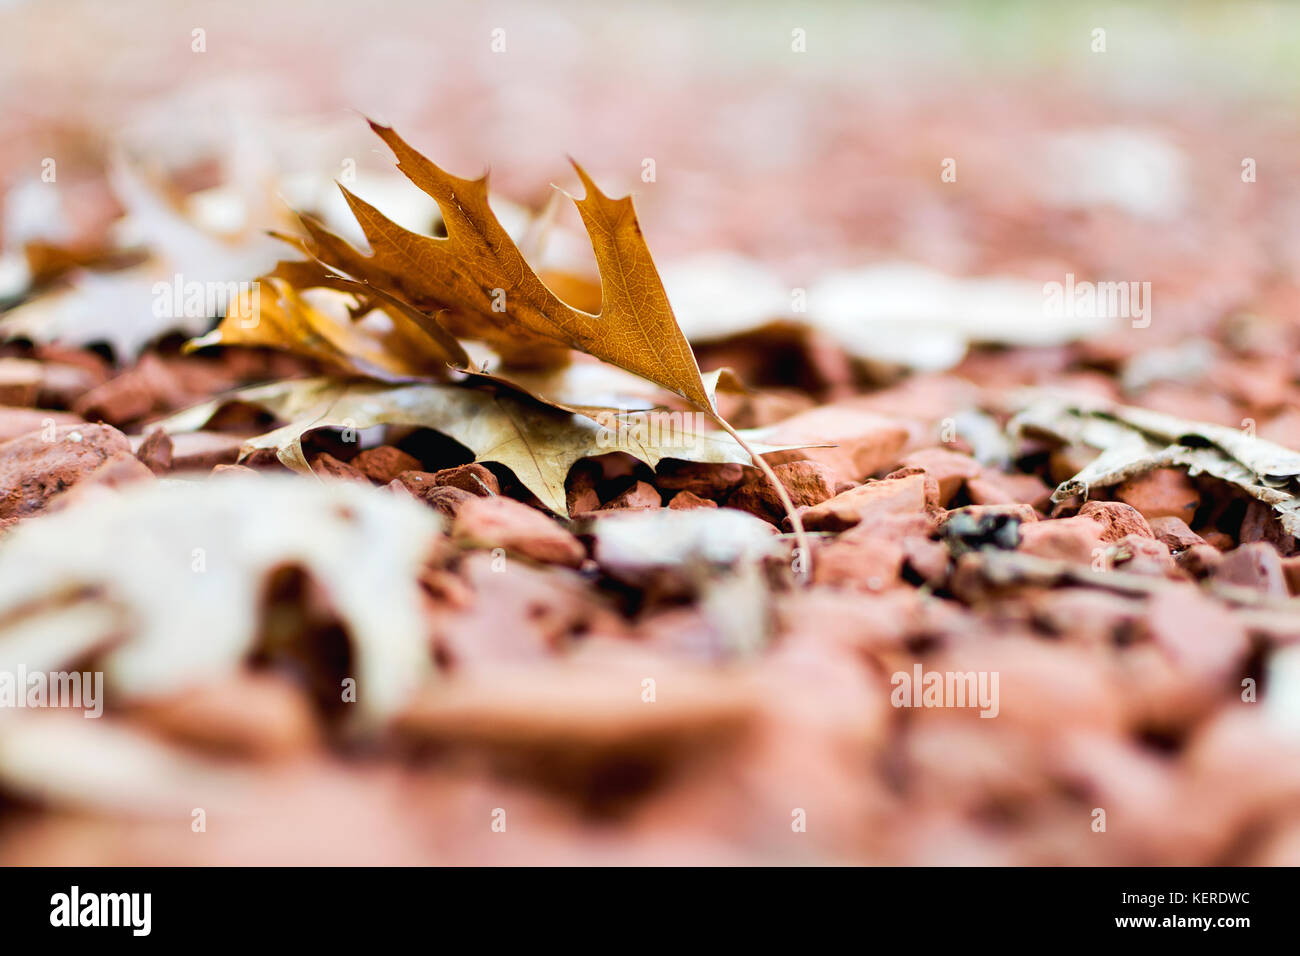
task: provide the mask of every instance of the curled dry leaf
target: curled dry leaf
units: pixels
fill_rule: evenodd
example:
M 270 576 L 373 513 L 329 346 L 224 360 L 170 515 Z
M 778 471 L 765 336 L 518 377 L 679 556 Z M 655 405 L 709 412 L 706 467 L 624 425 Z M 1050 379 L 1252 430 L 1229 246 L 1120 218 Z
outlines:
M 786 490 L 757 451 L 717 414 L 713 394 L 716 379 L 707 383 L 675 318 L 638 223 L 630 197 L 614 200 L 604 195 L 581 167 L 573 163 L 587 195 L 574 200 L 588 233 L 601 277 L 601 311 L 596 315 L 566 304 L 533 270 L 489 205 L 486 177 L 471 181 L 450 175 L 410 147 L 392 129 L 371 122 L 371 127 L 397 155 L 399 170 L 439 205 L 447 237 L 425 236 L 396 225 L 376 208 L 339 185 L 371 248 L 367 255 L 308 215 L 300 217 L 308 239 L 293 242 L 316 261 L 281 264 L 277 276 L 300 288 L 324 286 L 353 292 L 359 312 L 381 305 L 404 326 L 418 327 L 439 344 L 452 366 L 465 370 L 468 363 L 456 337 L 486 342 L 509 364 L 540 369 L 566 363 L 571 349 L 584 353 L 664 388 L 715 420 L 754 465 L 763 470 L 801 538 L 803 528 Z M 534 448 L 510 438 L 506 457 L 523 482 L 554 510 L 561 511 L 563 476 L 550 462 L 538 463 Z M 299 329 L 321 327 L 314 317 L 285 315 L 283 322 L 246 334 L 226 326 L 196 344 L 239 342 L 292 346 Z M 274 439 L 283 459 L 301 468 L 300 429 L 296 423 L 287 437 Z M 665 455 L 639 441 L 637 451 L 618 444 L 604 450 L 628 450 L 652 464 Z M 476 442 L 461 441 L 483 457 L 481 429 L 471 424 Z M 337 342 L 322 344 L 336 366 L 341 365 Z M 590 451 L 559 456 L 563 469 Z M 560 408 L 589 413 L 591 402 Z M 702 460 L 737 461 L 708 451 Z M 509 436 L 519 435 L 518 418 L 509 422 Z M 373 353 L 364 359 L 367 367 L 381 364 Z M 722 441 L 698 436 L 690 445 Z M 404 356 L 388 363 L 389 371 L 406 361 Z M 362 370 L 359 356 L 350 371 Z M 427 422 L 455 437 L 448 428 Z
M 110 701 L 162 694 L 240 667 L 254 648 L 259 626 L 258 611 L 268 573 L 281 566 L 301 567 L 323 590 L 350 636 L 359 715 L 373 720 L 393 712 L 433 671 L 426 645 L 417 576 L 440 533 L 437 514 L 401 497 L 349 483 L 317 483 L 286 476 L 230 477 L 205 481 L 167 482 L 86 497 L 63 511 L 22 522 L 0 544 L 0 670 L 60 670 L 93 654 L 102 665 Z
M 654 429 L 604 427 L 592 418 L 541 403 L 495 382 L 484 388 L 439 384 L 389 385 L 318 378 L 287 381 L 245 389 L 185 411 L 158 424 L 168 433 L 201 430 L 224 403 L 239 402 L 259 407 L 290 424 L 246 441 L 242 454 L 272 448 L 287 466 L 300 471 L 310 471 L 301 446 L 303 436 L 313 428 L 366 428 L 378 425 L 402 425 L 429 428 L 451 437 L 474 453 L 477 461 L 499 463 L 507 467 L 548 509 L 566 515 L 565 479 L 571 466 L 582 458 L 623 451 L 654 467 L 665 457 L 712 463 L 750 463 L 749 453 L 726 432 L 699 428 L 695 415 L 675 412 Z M 790 447 L 763 444 L 764 429 L 748 433 L 747 442 L 760 454 Z
M 1042 434 L 1066 444 L 1083 445 L 1099 450 L 1097 458 L 1055 490 L 1052 500 L 1059 501 L 1087 492 L 1092 488 L 1114 485 L 1158 468 L 1181 467 L 1193 476 L 1205 474 L 1235 486 L 1254 498 L 1271 505 L 1286 532 L 1300 537 L 1300 454 L 1247 432 L 1213 424 L 1191 421 L 1141 408 L 1122 406 L 1092 406 L 1055 398 L 1041 398 L 1030 402 L 1011 422 L 1013 432 Z
M 637 374 L 685 398 L 699 409 L 714 410 L 688 342 L 678 327 L 638 224 L 630 196 L 615 200 L 603 195 L 579 165 L 573 164 L 588 194 L 575 202 L 589 234 L 601 276 L 602 312 L 586 313 L 563 302 L 533 271 L 488 204 L 487 177 L 471 181 L 450 175 L 409 146 L 391 129 L 371 122 L 371 127 L 396 154 L 399 170 L 439 204 L 447 233 L 445 238 L 420 235 L 398 226 L 369 204 L 340 186 L 372 249 L 367 256 L 308 216 L 301 220 L 310 238 L 304 246 L 322 263 L 397 297 L 426 314 L 436 314 L 453 334 L 485 341 L 507 358 L 544 357 L 537 349 L 578 350 Z
M 243 293 L 214 330 L 185 344 L 185 352 L 212 346 L 241 346 L 273 348 L 311 359 L 346 375 L 388 380 L 426 378 L 460 380 L 461 375 L 496 382 L 566 410 L 652 409 L 681 399 L 641 377 L 583 354 L 563 365 L 534 368 L 511 368 L 508 377 L 476 370 L 500 364 L 500 355 L 482 346 L 469 350 L 430 317 L 389 294 L 330 272 L 316 261 L 284 261 L 260 281 L 256 300 L 251 291 Z M 701 376 L 711 402 L 716 390 L 741 391 L 745 388 L 729 369 L 717 369 Z M 372 315 L 380 321 L 366 322 Z
M 277 347 L 314 360 L 345 374 L 379 378 L 444 377 L 451 354 L 440 342 L 422 334 L 398 308 L 377 317 L 385 324 L 378 326 L 355 320 L 349 315 L 353 300 L 342 292 L 326 287 L 309 288 L 306 295 L 283 280 L 270 277 L 259 280 L 256 293 L 246 289 L 214 330 L 187 343 L 186 351 L 214 345 L 233 345 Z

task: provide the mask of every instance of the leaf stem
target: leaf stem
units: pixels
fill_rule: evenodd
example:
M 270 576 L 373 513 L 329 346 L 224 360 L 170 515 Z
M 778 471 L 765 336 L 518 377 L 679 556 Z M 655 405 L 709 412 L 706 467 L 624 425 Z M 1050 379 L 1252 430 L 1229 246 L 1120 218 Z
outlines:
M 715 412 L 711 416 L 740 446 L 750 457 L 755 466 L 761 471 L 776 493 L 791 523 L 801 560 L 796 563 L 796 574 L 801 584 L 807 585 L 811 579 L 812 555 L 809 539 L 786 488 L 767 461 L 752 449 L 733 426 Z

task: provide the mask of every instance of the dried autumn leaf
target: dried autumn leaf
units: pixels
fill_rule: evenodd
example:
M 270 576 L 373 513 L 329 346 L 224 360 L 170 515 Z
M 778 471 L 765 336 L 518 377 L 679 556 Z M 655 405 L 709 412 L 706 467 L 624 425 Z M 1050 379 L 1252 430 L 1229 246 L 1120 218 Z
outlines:
M 673 413 L 651 429 L 633 421 L 623 428 L 604 427 L 586 415 L 573 413 L 532 400 L 525 395 L 499 386 L 472 389 L 463 385 L 415 384 L 398 386 L 319 379 L 300 379 L 247 388 L 185 411 L 158 423 L 167 432 L 199 431 L 225 403 L 240 402 L 261 408 L 290 424 L 247 441 L 243 453 L 273 448 L 282 462 L 298 471 L 310 471 L 301 447 L 302 437 L 313 428 L 364 428 L 382 424 L 424 427 L 440 431 L 471 450 L 478 460 L 505 465 L 549 510 L 566 515 L 565 478 L 573 464 L 583 458 L 623 450 L 654 468 L 663 457 L 715 463 L 750 463 L 750 454 L 727 432 L 700 427 L 695 413 Z M 750 432 L 748 444 L 759 454 L 790 447 L 761 444 L 765 431 Z
M 64 510 L 22 522 L 0 542 L 0 671 L 64 669 L 94 653 L 101 663 L 109 691 L 117 701 L 163 694 L 240 667 L 254 650 L 259 631 L 258 609 L 269 572 L 284 566 L 302 567 L 323 590 L 350 636 L 359 715 L 373 720 L 393 712 L 434 671 L 425 643 L 418 576 L 439 534 L 438 515 L 412 502 L 363 486 L 270 475 L 152 484 L 87 497 Z
M 1068 444 L 1089 446 L 1100 451 L 1096 459 L 1056 489 L 1052 499 L 1058 501 L 1085 493 L 1091 488 L 1114 485 L 1152 470 L 1169 467 L 1185 468 L 1191 476 L 1206 474 L 1237 487 L 1255 499 L 1271 505 L 1287 533 L 1300 537 L 1300 453 L 1233 428 L 1187 420 L 1141 408 L 1121 406 L 1091 406 L 1046 397 L 1030 404 L 1011 421 L 1013 431 L 1039 433 Z
M 346 374 L 381 379 L 430 377 L 445 380 L 453 369 L 469 378 L 492 382 L 568 411 L 631 409 L 644 410 L 681 402 L 680 398 L 641 377 L 584 355 L 562 366 L 510 369 L 509 378 L 474 370 L 498 365 L 501 357 L 482 345 L 470 353 L 430 318 L 397 298 L 326 270 L 317 261 L 283 262 L 261 281 L 256 299 L 249 292 L 240 296 L 215 330 L 186 343 L 185 352 L 212 346 L 251 346 L 273 348 L 323 363 Z M 711 400 L 716 390 L 745 391 L 745 387 L 729 369 L 717 369 L 701 376 Z M 375 328 L 356 321 L 378 308 L 390 327 Z M 303 297 L 302 289 L 316 296 L 338 296 L 331 309 Z
M 398 307 L 385 314 L 387 329 L 353 320 L 348 314 L 353 299 L 335 287 L 317 287 L 309 289 L 317 297 L 312 302 L 285 280 L 267 277 L 259 281 L 255 290 L 245 290 L 230 307 L 216 329 L 187 343 L 186 351 L 211 346 L 254 346 L 278 348 L 318 361 L 344 373 L 378 378 L 445 377 L 447 366 L 464 354 L 452 339 L 449 345 L 422 333 Z
M 309 238 L 292 242 L 326 268 L 346 274 L 374 294 L 409 306 L 411 319 L 435 337 L 456 336 L 484 341 L 509 364 L 540 369 L 567 361 L 570 350 L 580 351 L 661 386 L 712 417 L 765 475 L 785 509 L 804 550 L 808 551 L 801 522 L 788 493 L 768 464 L 716 411 L 712 394 L 677 323 L 639 227 L 630 197 L 614 200 L 604 195 L 577 162 L 573 164 L 586 190 L 584 198 L 574 200 L 589 235 L 601 279 L 601 310 L 597 315 L 572 307 L 555 294 L 531 267 L 488 203 L 487 177 L 469 181 L 450 175 L 413 149 L 391 129 L 371 122 L 371 127 L 397 155 L 399 170 L 439 205 L 447 237 L 430 237 L 402 228 L 340 184 L 340 188 L 371 249 L 366 255 L 310 217 L 299 217 Z M 318 269 L 311 264 L 291 267 L 313 275 Z M 558 498 L 542 496 L 554 508 Z
M 398 157 L 398 169 L 440 205 L 447 233 L 446 238 L 427 237 L 399 227 L 368 203 L 340 186 L 372 249 L 368 256 L 308 217 L 303 217 L 310 253 L 329 266 L 394 295 L 425 313 L 449 313 L 439 318 L 453 333 L 486 341 L 504 355 L 542 346 L 582 351 L 648 379 L 712 414 L 713 408 L 692 351 L 676 322 L 637 221 L 630 197 L 615 200 L 603 195 L 581 167 L 574 163 L 587 195 L 575 202 L 589 234 L 601 276 L 602 309 L 599 314 L 586 313 L 563 302 L 535 273 L 489 207 L 486 176 L 473 181 L 450 175 L 407 145 L 392 129 L 370 123 Z

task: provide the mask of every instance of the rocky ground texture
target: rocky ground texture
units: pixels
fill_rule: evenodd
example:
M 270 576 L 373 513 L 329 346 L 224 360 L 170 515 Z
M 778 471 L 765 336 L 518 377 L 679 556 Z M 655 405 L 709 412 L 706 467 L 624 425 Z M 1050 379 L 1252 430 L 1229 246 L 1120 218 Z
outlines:
M 3 855 L 8 862 L 232 861 L 251 851 L 268 860 L 668 860 L 1073 863 L 1294 863 L 1300 786 L 1292 695 L 1300 557 L 1269 509 L 1214 478 L 1159 468 L 1089 497 L 1052 504 L 1051 492 L 1096 453 L 1025 437 L 1002 464 L 981 463 L 952 418 L 976 408 L 996 422 L 1018 384 L 1074 377 L 1118 398 L 1114 369 L 1095 342 L 1048 352 L 976 350 L 959 369 L 867 389 L 839 381 L 836 400 L 746 398 L 732 416 L 750 426 L 770 416 L 833 445 L 771 455 L 813 541 L 810 572 L 801 575 L 778 501 L 755 468 L 665 460 L 656 471 L 618 453 L 579 463 L 568 477 L 569 523 L 544 513 L 505 469 L 469 463 L 465 451 L 422 431 L 397 432 L 363 451 L 327 432 L 309 456 L 320 482 L 354 483 L 420 503 L 442 521 L 419 573 L 427 653 L 438 679 L 362 734 L 329 705 L 347 642 L 329 594 L 285 568 L 265 578 L 258 644 L 238 668 L 119 707 L 110 692 L 104 725 L 142 736 L 180 764 L 165 775 L 140 774 L 130 761 L 92 773 L 75 755 L 98 740 L 69 741 L 67 779 L 52 779 L 17 758 L 7 770 Z M 149 351 L 131 368 L 113 369 L 93 351 L 10 346 L 0 427 L 0 514 L 10 534 L 52 516 L 112 507 L 97 489 L 142 487 L 206 471 L 219 481 L 271 482 L 285 467 L 266 455 L 237 464 L 239 428 L 169 436 L 144 424 L 155 415 L 286 368 L 282 357 L 232 352 L 213 358 Z M 977 708 L 895 707 L 893 674 L 927 671 L 998 674 L 996 716 L 982 719 Z M 1276 389 L 1221 399 L 1234 416 L 1264 418 L 1296 401 L 1296 385 L 1279 370 Z M 157 789 L 194 795 L 223 826 L 210 842 L 168 836 L 189 818 Z M 614 527 L 631 516 L 706 512 L 752 515 L 753 525 L 644 523 L 631 540 Z M 1211 374 L 1277 361 L 1225 343 Z M 751 541 L 757 525 L 773 540 L 754 559 L 727 552 L 727 534 Z M 495 811 L 505 810 L 510 838 L 494 840 Z M 635 541 L 649 536 L 667 551 L 647 556 Z M 348 839 L 320 846 L 347 819 Z

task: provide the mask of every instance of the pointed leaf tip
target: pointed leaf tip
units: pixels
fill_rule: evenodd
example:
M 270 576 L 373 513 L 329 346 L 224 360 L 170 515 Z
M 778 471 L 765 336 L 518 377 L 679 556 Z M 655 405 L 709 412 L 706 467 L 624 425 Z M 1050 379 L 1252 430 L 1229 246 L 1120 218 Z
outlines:
M 580 163 L 571 156 L 566 156 L 582 183 L 585 191 L 583 201 L 594 197 L 607 198 L 595 183 Z

